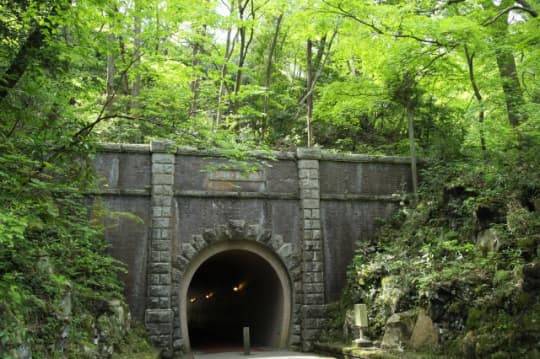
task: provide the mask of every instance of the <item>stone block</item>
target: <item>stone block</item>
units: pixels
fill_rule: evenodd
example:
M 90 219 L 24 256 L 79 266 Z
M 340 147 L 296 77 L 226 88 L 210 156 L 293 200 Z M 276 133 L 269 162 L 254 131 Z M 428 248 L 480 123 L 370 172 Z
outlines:
M 289 243 L 285 243 L 287 244 L 283 244 L 277 251 L 277 254 L 282 258 L 286 258 L 290 256 L 292 253 L 292 245 Z
M 171 302 L 170 297 L 166 296 L 168 297 L 159 297 L 159 307 L 162 308 L 170 308 L 171 306 Z
M 231 231 L 228 225 L 218 225 L 216 229 L 216 234 L 217 240 L 231 240 L 233 236 Z
M 318 240 L 306 240 L 303 242 L 304 246 L 304 250 L 307 251 L 318 251 L 322 250 L 322 241 Z M 313 233 L 313 231 L 306 231 L 305 235 L 304 233 L 304 238 L 306 238 L 307 233 L 311 235 L 308 237 L 312 237 Z
M 324 291 L 324 284 L 322 283 L 305 283 L 303 287 L 304 293 L 306 294 L 323 293 Z
M 173 311 L 170 309 L 147 309 L 145 312 L 145 323 L 170 323 L 172 327 Z
M 153 154 L 152 157 L 152 166 L 158 164 L 174 164 L 175 160 L 174 155 L 164 154 Z
M 172 153 L 176 151 L 176 147 L 173 141 L 169 140 L 152 140 L 150 144 L 150 148 L 151 152 L 156 153 Z M 158 154 L 153 154 L 154 157 Z
M 162 285 L 170 285 L 171 283 L 171 275 L 167 273 L 168 274 L 159 274 L 159 284 Z
M 299 169 L 298 174 L 300 179 L 308 179 L 317 180 L 317 184 L 318 183 L 319 175 L 319 171 L 318 169 L 308 168 L 302 168 L 304 169 Z
M 173 341 L 173 348 L 174 350 L 181 351 L 183 349 L 184 345 L 184 340 L 182 339 L 177 339 Z
M 244 239 L 239 237 L 243 237 L 245 225 L 246 224 L 244 220 L 230 220 L 229 223 L 229 227 L 231 231 L 233 238 L 238 239 Z
M 257 239 L 258 242 L 265 244 L 270 240 L 272 236 L 271 232 L 267 230 L 262 230 L 264 231 L 260 232 L 259 236 Z
M 326 314 L 326 306 L 324 305 L 307 305 L 302 307 L 302 316 L 305 318 L 325 318 Z
M 159 261 L 162 262 L 171 262 L 171 255 L 170 251 L 159 251 Z
M 305 261 L 312 262 L 322 262 L 322 255 L 323 255 L 321 251 L 307 250 L 306 249 L 303 253 L 303 258 Z
M 151 285 L 159 285 L 160 283 L 160 275 L 158 274 L 150 274 L 148 277 L 148 284 Z
M 148 273 L 156 274 L 169 273 L 170 267 L 171 266 L 167 263 L 149 263 L 148 269 Z
M 155 251 L 166 251 L 170 250 L 170 242 L 169 240 L 165 240 L 159 239 L 156 238 L 151 241 L 151 247 L 150 247 L 152 252 Z
M 171 207 L 172 203 L 172 197 L 167 195 L 153 195 L 152 198 L 151 202 L 153 207 Z
M 320 190 L 317 188 L 311 188 L 313 189 L 306 188 L 302 188 L 300 194 L 300 198 L 303 199 L 320 199 Z
M 304 199 L 301 201 L 302 207 L 302 209 L 319 209 L 320 207 L 320 201 L 317 199 Z
M 159 195 L 172 196 L 173 194 L 173 187 L 169 185 L 154 185 L 152 188 L 152 194 L 155 195 Z
M 261 232 L 262 232 L 262 228 L 261 225 L 257 224 L 250 224 L 252 225 L 248 225 L 246 229 L 246 239 L 252 240 L 256 240 Z
M 178 255 L 176 256 L 175 257 L 173 263 L 174 266 L 178 268 L 184 268 L 188 263 L 189 265 L 189 260 L 182 256 L 183 255 Z
M 181 251 L 183 255 L 187 258 L 193 258 L 197 253 L 197 252 L 190 243 L 182 243 L 181 246 Z
M 312 273 L 309 272 L 321 272 L 322 274 L 323 267 L 323 263 L 319 261 L 315 262 L 316 261 L 311 261 L 309 262 L 305 262 L 303 265 L 304 273 L 306 282 L 317 282 L 311 278 L 310 277 Z
M 174 181 L 174 176 L 167 174 L 156 173 L 152 175 L 152 184 L 153 186 L 158 185 L 173 185 Z
M 170 224 L 170 219 L 161 217 L 160 219 L 159 217 L 157 218 L 152 219 L 152 225 L 153 229 L 160 229 L 164 228 L 165 229 L 169 228 Z
M 299 184 L 300 182 L 300 188 L 302 192 L 305 189 L 309 189 L 318 190 L 319 188 L 319 180 L 317 179 L 303 178 L 305 179 L 300 179 Z
M 150 285 L 148 288 L 148 293 L 149 297 L 165 297 L 170 295 L 170 286 L 168 285 Z
M 307 305 L 323 305 L 324 303 L 324 294 L 322 293 L 310 293 L 304 295 L 304 304 Z
M 161 263 L 160 256 L 161 251 L 151 251 L 150 256 L 150 261 L 153 263 Z
M 152 166 L 152 172 L 156 174 L 158 173 L 165 174 L 173 174 L 174 172 L 174 164 L 170 163 L 154 163 Z
M 324 275 L 322 271 L 318 272 L 313 272 L 307 273 L 307 277 L 309 277 L 307 283 L 313 283 L 324 282 Z
M 318 229 L 320 229 L 321 225 L 320 224 L 320 220 L 306 219 L 305 218 L 303 228 L 307 230 Z
M 162 323 L 153 323 L 149 322 L 151 323 L 146 323 L 145 327 L 150 335 L 155 335 L 157 336 L 170 334 L 172 329 L 170 324 Z
M 198 252 L 204 248 L 206 247 L 207 243 L 205 240 L 202 235 L 193 235 L 191 241 L 191 243 L 194 249 Z
M 271 238 L 268 243 L 271 247 L 277 250 L 278 249 L 283 245 L 283 238 L 282 236 L 277 234 L 273 234 L 271 237 Z
M 152 208 L 152 217 L 170 217 L 172 213 L 172 207 L 169 205 L 164 204 L 166 205 L 154 205 Z M 169 202 L 170 200 L 171 199 L 168 200 L 163 197 L 164 202 Z
M 215 242 L 217 238 L 215 230 L 211 229 L 205 229 L 203 232 L 202 237 L 206 243 L 210 243 Z
M 320 159 L 321 157 L 321 149 L 317 147 L 312 147 L 308 148 L 297 148 L 296 154 L 298 159 Z
M 172 268 L 171 272 L 172 274 L 172 281 L 174 284 L 178 284 L 181 282 L 182 276 L 182 271 L 179 270 L 175 268 Z M 178 291 L 174 291 L 177 293 L 178 293 Z

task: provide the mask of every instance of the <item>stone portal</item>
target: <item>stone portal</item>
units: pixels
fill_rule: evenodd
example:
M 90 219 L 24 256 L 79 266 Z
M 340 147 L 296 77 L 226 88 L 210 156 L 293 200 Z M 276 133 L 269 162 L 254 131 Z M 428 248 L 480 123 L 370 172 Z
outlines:
M 245 173 L 243 165 L 228 159 L 218 152 L 178 148 L 167 142 L 154 141 L 151 145 L 108 144 L 102 146 L 93 164 L 104 183 L 91 195 L 114 211 L 129 212 L 137 216 L 120 216 L 115 226 L 109 226 L 106 235 L 111 244 L 111 254 L 128 264 L 128 272 L 124 277 L 127 299 L 134 317 L 144 322 L 153 340 L 167 352 L 188 350 L 206 335 L 215 336 L 216 340 L 233 340 L 217 332 L 195 333 L 206 330 L 202 323 L 213 320 L 217 327 L 223 324 L 219 319 L 225 309 L 211 308 L 212 317 L 197 317 L 197 310 L 188 304 L 189 299 L 214 291 L 214 300 L 234 282 L 243 282 L 233 274 L 239 272 L 248 282 L 250 273 L 258 276 L 257 282 L 268 282 L 268 297 L 263 295 L 264 290 L 253 283 L 253 295 L 246 297 L 245 307 L 251 310 L 258 306 L 269 308 L 254 323 L 253 340 L 263 345 L 309 349 L 324 320 L 326 304 L 338 299 L 345 282 L 347 269 L 358 241 L 373 241 L 377 218 L 387 216 L 396 206 L 402 193 L 410 190 L 409 158 L 335 154 L 315 149 L 299 149 L 295 152 L 277 152 L 272 160 L 256 157 L 259 167 L 254 171 Z M 244 320 L 238 317 L 233 326 L 243 325 Z M 262 326 L 271 316 L 278 317 L 268 325 Z M 233 305 L 230 311 L 238 316 Z

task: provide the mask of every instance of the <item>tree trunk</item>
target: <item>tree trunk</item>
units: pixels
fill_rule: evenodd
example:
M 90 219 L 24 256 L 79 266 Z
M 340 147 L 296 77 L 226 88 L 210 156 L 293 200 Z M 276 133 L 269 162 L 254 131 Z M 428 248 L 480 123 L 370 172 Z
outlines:
M 515 59 L 512 49 L 508 47 L 508 25 L 510 10 L 503 16 L 496 16 L 493 21 L 489 22 L 493 28 L 496 45 L 495 53 L 497 65 L 502 85 L 508 117 L 509 124 L 513 127 L 517 127 L 522 121 L 526 120 L 526 115 L 521 108 L 525 102 L 521 85 L 518 76 Z M 514 5 L 514 0 L 502 0 L 498 8 L 507 9 Z
M 522 107 L 525 103 L 521 86 L 518 76 L 515 60 L 514 56 L 510 50 L 502 48 L 504 49 L 497 49 L 496 56 L 497 64 L 502 83 L 509 123 L 512 127 L 516 127 L 527 118 L 526 114 L 522 112 Z
M 106 110 L 110 110 L 113 104 L 113 100 L 115 91 L 114 79 L 115 75 L 115 59 L 112 48 L 115 40 L 115 35 L 110 33 L 109 38 L 110 42 L 108 48 L 107 60 L 106 71 L 106 102 L 108 109 Z
M 408 132 L 409 138 L 410 151 L 411 159 L 411 172 L 413 191 L 415 205 L 418 201 L 418 185 L 417 164 L 416 151 L 414 129 L 414 117 L 413 106 L 410 100 L 407 105 Z
M 227 33 L 227 37 L 224 56 L 224 60 L 223 64 L 221 68 L 220 77 L 220 83 L 218 92 L 218 96 L 217 111 L 216 118 L 214 126 L 214 130 L 218 128 L 222 122 L 223 112 L 223 98 L 225 94 L 226 84 L 225 84 L 227 73 L 227 64 L 230 60 L 234 49 L 234 42 L 231 38 L 232 34 L 232 28 L 228 28 Z
M 313 76 L 312 59 L 312 43 L 311 39 L 308 39 L 307 42 L 306 70 L 306 84 L 308 91 L 306 102 L 307 109 L 306 116 L 307 143 L 307 147 L 312 147 L 312 123 L 313 101 L 313 91 L 311 90 L 313 86 L 313 81 L 312 74 Z
M 483 126 L 485 119 L 485 112 L 483 108 L 483 98 L 481 94 L 480 90 L 476 81 L 474 70 L 474 53 L 472 54 L 470 53 L 467 45 L 465 45 L 464 48 L 467 61 L 468 67 L 469 78 L 472 86 L 474 94 L 480 107 L 479 116 L 479 122 L 480 130 L 479 128 L 480 136 L 480 140 L 482 152 L 485 154 L 486 150 L 486 145 Z
M 201 29 L 196 31 L 197 32 L 196 37 L 192 45 L 192 69 L 194 78 L 190 84 L 190 88 L 192 92 L 192 99 L 190 105 L 190 117 L 194 117 L 198 111 L 198 105 L 200 93 L 200 77 L 198 72 L 200 63 L 199 57 L 202 47 L 199 37 L 206 35 L 206 25 L 203 25 Z
M 253 21 L 255 17 L 253 0 L 246 0 L 245 2 L 239 1 L 238 4 L 238 16 L 241 24 L 238 30 L 240 38 L 239 56 L 238 59 L 237 70 L 235 80 L 234 93 L 235 97 L 232 110 L 234 113 L 237 110 L 236 97 L 239 93 L 242 82 L 243 69 L 249 48 L 253 39 L 254 30 L 252 24 L 249 29 L 249 35 L 248 35 L 246 27 L 243 23 L 248 17 L 245 16 L 245 12 L 249 4 L 250 7 L 250 16 Z
M 141 19 L 137 14 L 134 18 L 134 54 L 133 52 L 134 59 L 133 68 L 135 76 L 133 80 L 131 91 L 131 96 L 130 109 L 136 109 L 140 107 L 140 103 L 138 102 L 138 98 L 140 94 L 141 82 L 141 75 L 139 70 L 139 66 L 141 58 Z M 139 11 L 138 6 L 136 6 L 136 11 Z
M 48 16 L 38 25 L 37 24 L 38 20 L 35 20 L 36 25 L 22 45 L 15 57 L 5 72 L 0 78 L 0 100 L 6 97 L 11 89 L 15 87 L 31 62 L 37 55 L 39 51 L 45 44 L 45 39 L 55 25 L 51 22 L 51 18 L 55 16 L 60 12 L 67 10 L 70 6 L 70 1 L 63 0 L 54 2 L 54 4 Z
M 260 131 L 261 141 L 264 140 L 269 120 L 269 95 L 271 80 L 272 72 L 273 58 L 276 47 L 281 24 L 283 16 L 281 13 L 276 20 L 276 24 L 274 33 L 270 47 L 267 62 L 265 78 L 265 92 L 264 99 L 263 116 L 263 120 Z

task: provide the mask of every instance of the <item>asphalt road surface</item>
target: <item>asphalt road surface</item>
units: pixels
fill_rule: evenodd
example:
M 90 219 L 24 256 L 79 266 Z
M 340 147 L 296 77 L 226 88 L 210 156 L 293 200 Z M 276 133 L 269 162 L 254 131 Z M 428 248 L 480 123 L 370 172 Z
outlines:
M 253 358 L 264 359 L 335 359 L 334 357 L 322 356 L 316 354 L 287 351 L 281 351 L 258 349 L 253 349 L 249 355 L 244 355 L 242 349 L 238 347 L 238 350 L 230 349 L 224 352 L 216 352 L 194 351 L 192 358 L 197 359 L 249 359 Z

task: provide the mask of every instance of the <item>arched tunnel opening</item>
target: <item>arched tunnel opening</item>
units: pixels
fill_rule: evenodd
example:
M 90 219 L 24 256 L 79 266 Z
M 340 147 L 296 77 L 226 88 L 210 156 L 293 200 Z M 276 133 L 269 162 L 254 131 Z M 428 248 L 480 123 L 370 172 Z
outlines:
M 250 327 L 251 344 L 255 347 L 278 347 L 280 338 L 284 303 L 283 289 L 277 274 L 269 263 L 258 255 L 246 250 L 227 250 L 214 255 L 201 264 L 195 273 L 189 285 L 187 301 L 188 332 L 192 349 L 202 349 L 214 347 L 238 347 L 243 345 L 243 327 Z

